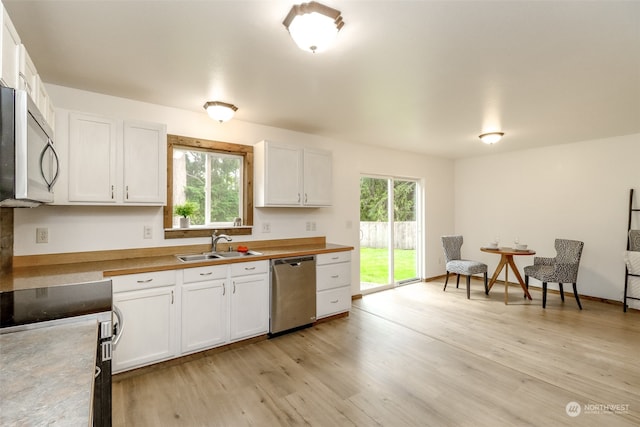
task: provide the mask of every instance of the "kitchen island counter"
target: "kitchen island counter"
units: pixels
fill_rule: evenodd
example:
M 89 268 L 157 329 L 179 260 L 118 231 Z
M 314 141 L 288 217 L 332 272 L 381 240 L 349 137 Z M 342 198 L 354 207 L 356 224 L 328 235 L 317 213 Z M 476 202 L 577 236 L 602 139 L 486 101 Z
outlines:
M 0 425 L 63 425 L 90 426 L 95 365 L 97 326 L 95 319 L 89 320 L 84 319 L 25 330 L 0 334 Z

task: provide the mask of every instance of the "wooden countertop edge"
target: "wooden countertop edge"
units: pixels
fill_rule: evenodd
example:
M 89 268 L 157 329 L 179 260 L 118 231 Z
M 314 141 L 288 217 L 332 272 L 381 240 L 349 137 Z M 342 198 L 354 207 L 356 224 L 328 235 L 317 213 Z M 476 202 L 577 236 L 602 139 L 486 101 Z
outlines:
M 112 269 L 103 271 L 103 277 L 109 277 L 158 271 L 163 271 L 187 268 L 199 267 L 213 265 L 222 265 L 246 262 L 284 258 L 340 252 L 353 250 L 353 247 L 347 246 L 332 245 L 323 247 L 311 247 L 303 249 L 284 249 L 274 248 L 267 251 L 261 255 L 254 255 L 247 257 L 228 259 L 221 259 L 193 262 L 182 262 L 178 260 L 173 255 L 170 259 L 166 260 L 166 264 L 161 264 L 161 260 L 150 260 L 152 264 L 136 267 L 129 267 L 117 269 Z M 140 259 L 140 264 L 144 264 L 144 259 Z
M 22 289 L 98 281 L 106 277 L 112 277 L 129 274 L 174 270 L 211 265 L 220 265 L 254 261 L 338 252 L 351 251 L 355 247 L 328 243 L 322 238 L 287 239 L 268 241 L 244 242 L 233 242 L 234 245 L 243 244 L 254 250 L 262 253 L 262 255 L 232 259 L 226 259 L 197 262 L 180 262 L 175 255 L 200 253 L 210 251 L 210 245 L 177 246 L 157 248 L 110 251 L 98 251 L 105 257 L 95 259 L 95 253 L 89 252 L 83 256 L 75 258 L 74 262 L 69 261 L 68 254 L 39 255 L 35 263 L 14 265 L 12 270 L 0 272 L 0 292 Z M 49 256 L 59 261 L 68 261 L 55 264 L 50 260 L 45 263 L 39 258 Z M 226 250 L 227 246 L 220 244 L 220 250 Z M 60 259 L 55 255 L 64 255 Z M 120 255 L 119 259 L 114 254 Z
M 200 244 L 196 245 L 168 246 L 142 248 L 107 250 L 95 251 L 16 256 L 12 259 L 14 268 L 30 267 L 50 265 L 71 264 L 86 262 L 115 261 L 136 258 L 143 258 L 163 256 L 172 256 L 177 254 L 198 253 L 207 252 L 211 249 L 211 244 Z M 245 241 L 233 241 L 229 243 L 219 243 L 220 250 L 226 250 L 229 245 L 244 245 L 255 250 L 275 247 L 280 248 L 310 245 L 326 246 L 326 239 L 323 235 L 318 237 L 298 238 L 267 240 Z

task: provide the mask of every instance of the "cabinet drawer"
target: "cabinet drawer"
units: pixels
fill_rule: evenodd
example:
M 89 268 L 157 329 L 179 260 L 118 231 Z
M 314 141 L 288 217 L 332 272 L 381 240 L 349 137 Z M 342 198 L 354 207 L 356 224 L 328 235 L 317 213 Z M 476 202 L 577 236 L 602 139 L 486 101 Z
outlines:
M 319 254 L 316 257 L 316 265 L 333 264 L 331 263 L 349 262 L 351 259 L 351 251 L 344 251 L 342 252 L 329 253 Z
M 317 318 L 319 318 L 338 313 L 348 311 L 351 306 L 351 297 L 350 286 L 317 292 L 316 306 Z
M 173 269 L 169 271 L 152 272 L 118 276 L 112 277 L 113 293 L 119 292 L 159 287 L 173 285 L 176 283 L 176 273 Z
M 268 261 L 262 261 L 244 262 L 231 264 L 231 276 L 235 277 L 239 276 L 256 274 L 267 273 L 269 269 L 268 265 Z
M 189 283 L 217 279 L 225 279 L 227 274 L 227 265 L 219 265 L 217 266 L 210 266 L 191 268 L 184 269 L 184 283 Z
M 346 286 L 350 284 L 351 267 L 351 263 L 341 263 L 337 264 L 331 264 L 318 266 L 316 269 L 316 285 L 318 291 Z

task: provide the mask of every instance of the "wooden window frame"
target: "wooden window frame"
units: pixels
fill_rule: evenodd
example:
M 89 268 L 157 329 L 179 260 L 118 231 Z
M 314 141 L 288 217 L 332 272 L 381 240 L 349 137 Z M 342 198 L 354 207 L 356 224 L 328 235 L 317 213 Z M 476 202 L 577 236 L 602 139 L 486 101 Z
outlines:
M 210 237 L 214 230 L 231 235 L 252 235 L 253 217 L 253 173 L 254 163 L 253 146 L 222 142 L 168 134 L 167 139 L 167 203 L 163 210 L 163 222 L 165 239 L 199 237 Z M 196 149 L 214 152 L 238 155 L 243 157 L 243 227 L 199 227 L 191 229 L 178 229 L 172 228 L 173 224 L 173 155 L 174 147 L 186 149 Z

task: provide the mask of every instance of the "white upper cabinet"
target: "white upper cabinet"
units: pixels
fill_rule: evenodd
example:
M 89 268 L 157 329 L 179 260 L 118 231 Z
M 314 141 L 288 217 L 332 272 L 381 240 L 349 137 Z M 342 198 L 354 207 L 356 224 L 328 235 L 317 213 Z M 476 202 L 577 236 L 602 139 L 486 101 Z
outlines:
M 0 14 L 1 24 L 0 43 L 2 50 L 0 58 L 0 84 L 7 87 L 15 88 L 19 88 L 19 74 L 20 46 L 21 44 L 19 36 L 6 10 L 3 5 L 1 16 Z
M 254 146 L 254 174 L 255 184 L 254 191 L 256 196 L 255 207 L 319 207 L 331 205 L 332 183 L 332 156 L 330 151 L 293 147 L 268 141 L 262 141 Z
M 27 51 L 25 46 L 22 44 L 20 48 L 19 84 L 19 88 L 27 92 L 34 102 L 38 101 L 37 93 L 38 83 L 38 75 L 37 70 Z
M 303 149 L 304 186 L 304 198 L 303 203 L 307 206 L 330 206 L 332 203 L 332 156 L 330 152 L 317 150 Z
M 124 121 L 123 155 L 124 203 L 166 204 L 166 125 L 147 123 Z
M 56 197 L 56 204 L 74 203 L 85 204 L 162 205 L 166 204 L 166 126 L 161 124 L 125 121 L 89 114 L 71 112 L 69 116 L 68 141 L 68 199 Z M 64 139 L 63 132 L 59 132 L 59 142 Z
M 2 5 L 2 10 L 0 14 L 0 47 L 1 51 L 0 60 L 0 85 L 17 89 L 25 90 L 36 105 L 51 128 L 54 129 L 54 113 L 52 105 L 45 89 L 38 75 L 36 68 L 25 47 L 21 42 L 20 38 L 5 8 Z
M 118 125 L 116 120 L 87 114 L 75 113 L 70 113 L 69 117 L 68 176 L 68 202 L 116 203 L 117 180 L 116 179 L 117 160 Z

